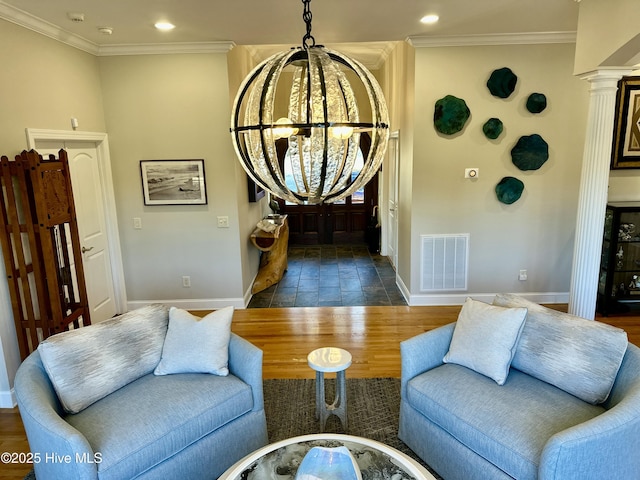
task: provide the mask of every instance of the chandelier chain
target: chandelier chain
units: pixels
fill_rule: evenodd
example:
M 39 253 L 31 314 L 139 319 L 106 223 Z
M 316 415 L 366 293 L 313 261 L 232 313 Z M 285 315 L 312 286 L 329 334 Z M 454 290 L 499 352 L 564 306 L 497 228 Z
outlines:
M 312 13 L 310 7 L 311 0 L 302 0 L 303 5 L 304 3 L 303 19 L 306 25 L 306 33 L 303 38 L 303 47 L 306 49 L 316 46 L 315 39 L 311 34 L 312 24 L 311 26 L 312 18 Z

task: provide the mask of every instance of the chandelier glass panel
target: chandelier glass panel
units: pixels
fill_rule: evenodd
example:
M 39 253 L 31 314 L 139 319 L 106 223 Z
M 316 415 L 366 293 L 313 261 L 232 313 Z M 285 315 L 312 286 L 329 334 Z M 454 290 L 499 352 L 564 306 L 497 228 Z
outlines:
M 348 196 L 362 187 L 373 177 L 380 167 L 387 147 L 389 126 L 388 112 L 381 88 L 375 78 L 361 63 L 337 52 L 316 45 L 311 33 L 311 16 L 308 8 L 310 0 L 302 0 L 305 5 L 305 18 L 307 33 L 303 40 L 303 46 L 275 54 L 257 66 L 242 83 L 233 106 L 231 128 L 234 147 L 244 169 L 257 184 L 277 197 L 296 204 L 332 203 Z M 370 147 L 365 154 L 363 167 L 360 171 L 354 170 L 362 134 L 370 136 Z M 355 92 L 359 92 L 359 98 L 368 97 L 364 105 L 358 105 Z

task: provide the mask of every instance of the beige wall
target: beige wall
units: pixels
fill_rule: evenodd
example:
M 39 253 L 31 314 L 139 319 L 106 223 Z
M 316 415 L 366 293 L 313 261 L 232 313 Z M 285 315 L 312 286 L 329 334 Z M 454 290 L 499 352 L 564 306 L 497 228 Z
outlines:
M 638 19 L 640 15 L 640 3 L 636 0 L 580 0 L 578 30 L 576 45 L 575 65 L 574 70 L 576 74 L 580 74 L 592 71 L 604 66 L 617 67 L 628 65 L 640 51 L 640 35 L 638 31 Z
M 640 59 L 640 36 L 637 19 L 640 15 L 640 3 L 636 0 L 582 0 L 580 4 L 578 30 L 574 72 L 581 73 L 592 71 L 604 67 L 622 67 L 635 65 Z M 640 197 L 640 170 L 634 169 L 627 170 L 614 170 L 610 171 L 608 197 L 609 201 L 637 201 Z M 640 74 L 636 71 L 634 75 Z
M 62 130 L 71 130 L 70 117 L 78 117 L 82 131 L 104 131 L 105 127 L 98 64 L 95 57 L 5 21 L 0 20 L 0 149 L 0 154 L 12 158 L 27 147 L 25 128 L 38 128 Z M 0 285 L 0 407 L 10 407 L 15 403 L 11 391 L 14 376 L 20 361 L 7 283 L 1 280 Z M 5 278 L 3 262 L 0 266 L 0 277 Z
M 235 154 L 231 146 L 229 130 L 230 108 L 227 63 L 226 54 L 124 56 L 100 58 L 100 65 L 107 129 L 109 133 L 115 189 L 128 298 L 130 304 L 152 301 L 168 301 L 191 308 L 200 304 L 206 308 L 224 304 L 243 306 L 243 286 L 241 262 L 241 250 L 247 239 L 240 237 L 237 191 L 243 184 L 237 175 Z M 144 206 L 141 188 L 139 161 L 147 159 L 205 159 L 208 204 L 192 206 Z M 228 216 L 230 228 L 217 228 L 217 216 Z M 143 230 L 133 230 L 133 217 L 142 218 Z M 182 288 L 182 276 L 191 276 L 191 288 Z
M 101 88 L 97 58 L 89 54 L 55 41 L 9 22 L 0 19 L 0 64 L 2 68 L 0 81 L 0 154 L 12 156 L 26 148 L 25 127 L 64 130 L 71 130 L 70 118 L 79 118 L 81 130 L 103 132 L 105 128 Z
M 610 172 L 609 182 L 608 199 L 610 201 L 636 201 L 640 200 L 640 173 L 635 169 L 633 170 L 615 170 Z
M 411 272 L 404 279 L 417 303 L 430 302 L 429 294 L 420 291 L 420 235 L 470 233 L 469 289 L 459 295 L 501 292 L 568 292 L 569 288 L 576 213 L 588 99 L 588 85 L 572 75 L 574 45 L 425 48 L 415 49 L 415 97 L 411 221 Z M 463 133 L 448 137 L 437 133 L 433 125 L 434 103 L 448 93 L 466 100 L 472 115 Z M 522 172 L 511 163 L 510 150 L 521 135 L 540 134 L 549 144 L 550 158 L 539 171 Z M 509 66 L 519 76 L 516 91 L 506 100 L 493 97 L 486 88 L 486 82 L 493 69 Z M 524 181 L 525 189 L 521 199 L 508 207 L 496 199 L 495 186 L 503 176 L 514 176 Z M 533 92 L 543 92 L 548 98 L 548 108 L 539 115 L 530 114 L 525 107 L 526 97 Z M 498 117 L 504 122 L 505 130 L 496 141 L 488 140 L 482 132 L 482 126 L 489 117 Z M 464 169 L 468 167 L 479 167 L 480 174 L 477 180 L 464 179 Z M 525 283 L 518 280 L 519 269 L 528 269 L 528 279 Z
M 241 243 L 242 287 L 244 292 L 248 292 L 257 273 L 260 261 L 260 251 L 253 246 L 250 241 L 250 236 L 257 224 L 265 215 L 272 213 L 268 205 L 268 194 L 259 201 L 254 203 L 248 201 L 247 188 L 243 188 L 248 179 L 246 173 L 237 160 L 235 164 L 236 176 L 238 180 L 238 186 L 236 192 L 239 220 L 239 227 Z M 249 49 L 242 46 L 235 46 L 228 55 L 229 93 L 229 100 L 231 108 L 242 82 L 250 72 L 254 66 Z
M 416 95 L 417 87 L 421 82 L 416 73 L 416 65 L 415 50 L 411 46 L 407 46 L 398 53 L 402 57 L 405 68 L 406 76 L 405 84 L 402 91 L 405 94 L 400 96 L 404 106 L 402 110 L 400 125 L 400 151 L 401 163 L 399 167 L 399 194 L 398 219 L 399 223 L 398 234 L 398 272 L 406 290 L 410 289 L 410 276 L 414 261 L 412 257 L 413 221 L 412 215 L 415 208 L 420 209 L 421 205 L 414 205 L 414 197 L 413 180 L 415 161 L 415 137 L 421 135 L 416 130 L 414 118 L 416 114 Z
M 398 42 L 390 53 L 381 73 L 382 85 L 388 104 L 390 120 L 390 132 L 399 132 L 400 154 L 401 158 L 398 173 L 398 189 L 399 199 L 397 215 L 398 223 L 398 263 L 396 267 L 397 273 L 401 282 L 408 281 L 411 269 L 411 233 L 412 229 L 411 220 L 413 190 L 411 185 L 413 173 L 413 138 L 414 87 L 415 81 L 414 48 L 405 42 Z M 388 193 L 388 185 L 384 184 L 382 190 L 384 196 L 381 203 L 381 216 L 383 220 L 383 237 L 387 233 L 386 228 Z M 388 168 L 383 163 L 383 172 Z M 384 176 L 386 183 L 388 178 Z M 403 291 L 406 286 L 402 285 Z

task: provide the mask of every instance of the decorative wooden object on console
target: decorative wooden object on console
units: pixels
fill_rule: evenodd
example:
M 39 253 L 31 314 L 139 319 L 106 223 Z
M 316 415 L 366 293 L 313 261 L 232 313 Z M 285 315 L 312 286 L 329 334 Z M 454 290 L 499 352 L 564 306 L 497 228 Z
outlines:
M 91 324 L 90 319 L 80 244 L 67 155 L 64 150 L 60 150 L 58 160 L 52 155 L 45 161 L 36 151 L 32 150 L 15 157 L 15 161 L 10 161 L 5 155 L 0 158 L 0 179 L 4 194 L 0 207 L 0 221 L 3 228 L 0 237 L 20 352 L 23 359 L 38 346 L 39 342 L 53 334 L 69 329 L 71 324 L 76 328 Z
M 289 229 L 286 215 L 276 217 L 278 222 L 273 232 L 267 232 L 257 227 L 251 235 L 251 242 L 262 252 L 261 257 L 259 270 L 253 285 L 252 290 L 253 294 L 260 292 L 279 282 L 287 268 L 287 256 Z

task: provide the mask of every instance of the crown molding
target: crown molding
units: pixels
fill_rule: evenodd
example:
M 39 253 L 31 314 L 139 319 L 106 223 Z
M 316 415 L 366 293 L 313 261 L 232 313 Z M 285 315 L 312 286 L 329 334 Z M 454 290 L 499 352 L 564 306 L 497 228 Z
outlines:
M 0 1 L 0 18 L 38 33 L 68 45 L 92 54 L 97 55 L 99 49 L 97 45 L 81 37 L 52 24 L 24 11 Z
M 179 54 L 202 53 L 227 53 L 235 46 L 235 42 L 184 42 L 186 43 L 144 44 L 114 45 L 103 45 L 98 47 L 97 56 L 141 55 L 164 54 Z
M 24 11 L 0 1 L 0 18 L 58 41 L 96 56 L 167 54 L 202 53 L 227 53 L 235 44 L 231 42 L 212 42 L 190 43 L 160 44 L 103 45 L 98 45 Z
M 407 38 L 407 41 L 416 48 L 431 47 L 473 46 L 502 45 L 548 44 L 576 43 L 577 32 L 532 32 L 534 33 L 514 34 L 494 34 L 472 35 L 450 36 L 412 36 Z
M 39 18 L 22 10 L 7 4 L 0 0 L 0 18 L 96 56 L 198 53 L 226 53 L 234 47 L 234 42 L 206 42 L 194 43 L 156 44 L 102 45 L 98 45 Z M 495 34 L 451 36 L 412 36 L 407 38 L 408 43 L 417 48 L 427 47 L 460 46 L 539 44 L 576 43 L 576 32 L 535 32 L 522 34 Z M 368 62 L 374 68 L 380 64 L 380 59 L 389 53 L 382 48 L 376 60 Z

